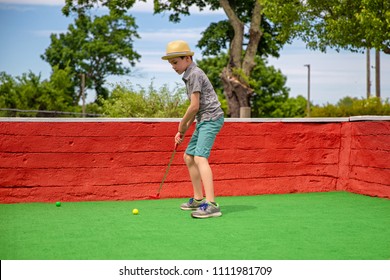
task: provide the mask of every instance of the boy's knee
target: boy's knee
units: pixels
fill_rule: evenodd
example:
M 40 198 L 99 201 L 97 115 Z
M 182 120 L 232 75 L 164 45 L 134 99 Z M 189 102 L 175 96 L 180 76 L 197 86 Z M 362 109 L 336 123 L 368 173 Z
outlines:
M 204 162 L 208 162 L 208 159 L 204 157 L 199 156 L 195 156 L 194 158 L 194 162 L 198 165 L 204 163 Z
M 186 154 L 185 152 L 183 156 L 184 162 L 188 165 L 193 164 L 194 162 L 194 156 Z

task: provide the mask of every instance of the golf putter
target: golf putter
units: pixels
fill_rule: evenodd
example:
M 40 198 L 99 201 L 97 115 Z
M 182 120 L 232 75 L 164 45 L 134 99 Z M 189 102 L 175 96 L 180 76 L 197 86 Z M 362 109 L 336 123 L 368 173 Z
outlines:
M 164 175 L 159 187 L 156 195 L 155 196 L 151 196 L 148 198 L 153 199 L 159 199 L 160 197 L 160 193 L 165 180 L 168 174 L 169 170 L 174 158 L 175 154 L 177 150 L 178 145 L 179 144 L 175 143 L 174 149 L 171 155 L 171 157 L 169 163 L 167 167 Z

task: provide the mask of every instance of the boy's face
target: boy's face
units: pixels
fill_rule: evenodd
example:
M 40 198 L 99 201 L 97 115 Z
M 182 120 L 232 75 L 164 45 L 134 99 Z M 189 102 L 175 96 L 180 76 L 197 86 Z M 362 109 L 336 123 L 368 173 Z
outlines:
M 180 57 L 169 59 L 168 61 L 172 66 L 173 69 L 180 75 L 185 72 L 185 71 L 187 68 L 192 62 L 192 60 L 190 56 L 187 56 L 182 58 Z

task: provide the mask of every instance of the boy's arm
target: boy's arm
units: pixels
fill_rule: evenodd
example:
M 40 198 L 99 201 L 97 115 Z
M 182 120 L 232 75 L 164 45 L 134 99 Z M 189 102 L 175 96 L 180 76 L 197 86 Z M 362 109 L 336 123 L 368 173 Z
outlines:
M 180 123 L 179 122 L 178 132 L 180 132 L 183 136 L 195 119 L 196 115 L 199 110 L 199 102 L 200 94 L 199 92 L 195 92 L 191 94 L 191 102 L 187 110 Z
M 193 117 L 187 124 L 187 131 L 191 126 L 194 121 L 195 121 L 196 115 L 194 116 Z
M 194 92 L 191 96 L 191 101 L 190 105 L 187 109 L 187 110 L 180 123 L 179 124 L 178 131 L 175 137 L 175 141 L 176 145 L 181 144 L 184 138 L 184 135 L 195 119 L 196 115 L 199 110 L 199 97 L 200 93 L 198 92 Z

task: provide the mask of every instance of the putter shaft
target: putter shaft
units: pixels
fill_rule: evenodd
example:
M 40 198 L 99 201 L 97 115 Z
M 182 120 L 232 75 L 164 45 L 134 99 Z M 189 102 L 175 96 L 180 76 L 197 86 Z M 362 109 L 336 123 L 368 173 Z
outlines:
M 170 169 L 170 167 L 173 161 L 174 157 L 176 153 L 177 145 L 175 145 L 174 151 L 172 153 L 169 163 L 167 167 L 163 178 L 160 184 L 156 197 L 159 197 L 159 195 L 165 180 L 167 176 Z

